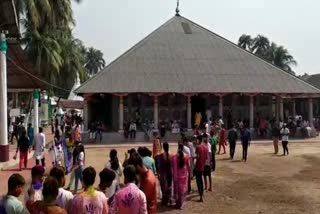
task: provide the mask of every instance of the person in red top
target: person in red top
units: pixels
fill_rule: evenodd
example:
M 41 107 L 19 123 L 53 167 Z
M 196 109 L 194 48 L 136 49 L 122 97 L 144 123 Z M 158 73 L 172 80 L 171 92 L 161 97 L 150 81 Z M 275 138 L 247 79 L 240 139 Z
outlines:
M 208 152 L 208 151 L 207 147 L 203 144 L 202 139 L 203 139 L 201 135 L 200 135 L 197 137 L 198 141 L 198 145 L 196 148 L 196 160 L 194 172 L 195 173 L 197 186 L 200 197 L 200 202 L 203 202 L 203 194 L 204 190 L 203 179 L 202 179 L 205 166 L 207 158 Z
M 227 145 L 226 136 L 226 130 L 223 124 L 221 126 L 220 136 L 219 137 L 219 141 L 218 146 L 219 144 L 218 154 L 220 154 L 221 147 L 223 148 L 224 152 L 223 154 L 226 154 L 226 151 L 225 146 Z
M 156 214 L 157 212 L 157 197 L 156 182 L 156 178 L 153 172 L 144 166 L 142 158 L 136 152 L 128 162 L 129 165 L 134 165 L 139 176 L 140 185 L 140 189 L 145 193 L 147 201 L 147 208 L 148 214 Z

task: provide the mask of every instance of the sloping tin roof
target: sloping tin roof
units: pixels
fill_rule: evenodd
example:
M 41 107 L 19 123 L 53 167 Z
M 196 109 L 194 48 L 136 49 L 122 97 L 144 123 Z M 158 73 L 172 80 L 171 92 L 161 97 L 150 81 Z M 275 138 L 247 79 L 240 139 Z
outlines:
M 300 79 L 282 70 L 246 51 L 231 42 L 212 32 L 181 16 L 175 16 L 109 65 L 91 79 L 86 82 L 75 91 L 80 94 L 87 93 L 130 93 L 137 92 L 146 93 L 155 92 L 164 93 L 168 92 L 175 93 L 281 93 L 289 94 L 314 93 L 319 94 L 320 90 L 312 86 Z
M 320 74 L 313 74 L 315 75 L 311 75 L 306 79 L 306 83 L 307 82 L 315 87 L 318 87 L 316 88 L 320 89 Z

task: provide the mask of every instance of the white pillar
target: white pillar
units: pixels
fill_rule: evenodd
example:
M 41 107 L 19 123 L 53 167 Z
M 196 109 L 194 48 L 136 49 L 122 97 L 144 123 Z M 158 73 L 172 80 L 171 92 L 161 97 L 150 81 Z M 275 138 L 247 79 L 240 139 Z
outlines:
M 123 96 L 121 96 L 123 95 L 119 96 L 119 131 L 120 133 L 124 132 L 123 126 L 124 120 L 124 107 Z
M 33 92 L 33 105 L 34 103 L 33 110 L 34 127 L 34 134 L 37 134 L 39 131 L 39 91 L 35 90 Z
M 9 153 L 8 136 L 7 107 L 7 70 L 6 57 L 7 45 L 5 35 L 6 34 L 2 33 L 0 35 L 0 89 L 1 87 L 0 94 L 0 162 L 5 162 L 9 160 Z
M 158 125 L 159 121 L 158 116 L 158 96 L 154 96 L 154 126 L 155 130 L 158 130 Z
M 308 98 L 308 114 L 309 126 L 312 127 L 313 127 L 314 123 L 313 125 L 313 100 L 312 98 Z
M 296 115 L 296 103 L 294 97 L 292 100 L 292 115 L 295 119 Z
M 254 128 L 254 98 L 253 96 L 249 96 L 250 100 L 249 107 L 249 122 L 250 128 Z
M 283 103 L 283 99 L 281 96 L 279 99 L 279 114 L 280 120 L 282 120 L 283 123 L 284 121 L 284 112 Z
M 187 96 L 187 125 L 188 131 L 192 131 L 192 107 L 191 100 L 191 96 Z
M 219 117 L 220 115 L 223 119 L 223 96 L 219 96 Z

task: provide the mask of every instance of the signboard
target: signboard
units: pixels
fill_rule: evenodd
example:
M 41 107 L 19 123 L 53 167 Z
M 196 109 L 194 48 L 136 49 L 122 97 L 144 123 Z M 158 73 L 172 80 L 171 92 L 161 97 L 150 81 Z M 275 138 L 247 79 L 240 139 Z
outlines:
M 11 117 L 16 117 L 20 116 L 20 108 L 14 108 L 10 110 L 9 115 Z

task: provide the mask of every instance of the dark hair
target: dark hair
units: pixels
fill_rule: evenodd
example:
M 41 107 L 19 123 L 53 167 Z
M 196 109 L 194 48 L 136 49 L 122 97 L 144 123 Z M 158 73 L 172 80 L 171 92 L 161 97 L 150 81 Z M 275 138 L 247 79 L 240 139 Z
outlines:
M 164 152 L 168 154 L 169 149 L 169 145 L 168 142 L 164 142 L 163 145 L 163 150 L 166 151 Z
M 113 181 L 116 177 L 116 175 L 114 171 L 107 168 L 103 169 L 99 174 L 100 179 L 100 183 L 108 183 Z
M 43 128 L 41 127 L 39 127 L 39 133 L 42 133 L 43 132 Z
M 58 181 L 54 178 L 49 176 L 49 177 L 46 178 L 44 182 L 42 191 L 43 197 L 44 199 L 48 199 L 48 198 L 52 199 L 56 199 L 57 196 L 59 192 L 59 188 Z
M 208 136 L 205 132 L 202 136 L 202 138 L 208 138 Z
M 128 150 L 128 154 L 132 155 L 137 152 L 135 148 L 130 148 L 132 149 Z
M 24 186 L 26 182 L 25 181 L 24 177 L 21 175 L 17 173 L 16 173 L 14 174 L 13 174 L 9 177 L 8 182 L 8 190 L 11 191 L 15 190 L 16 188 L 20 186 Z
M 123 174 L 124 172 L 124 176 L 126 181 L 132 183 L 130 182 L 135 182 L 136 176 L 136 170 L 135 166 L 131 165 L 127 165 L 124 169 Z
M 92 167 L 90 165 L 90 167 L 85 168 L 82 174 L 83 176 L 83 182 L 86 186 L 90 186 L 94 184 L 96 176 L 96 170 Z
M 142 167 L 143 165 L 143 161 L 141 157 L 138 153 L 133 154 L 132 156 L 128 161 L 128 165 L 132 165 L 136 167 L 138 166 Z
M 80 143 L 79 145 L 78 143 L 78 151 L 79 153 L 84 152 L 85 152 L 84 145 Z
M 117 150 L 113 149 L 110 151 L 110 155 L 109 153 L 110 159 L 111 169 L 116 170 L 120 169 L 119 168 L 119 161 L 117 155 Z
M 179 162 L 179 167 L 182 168 L 184 167 L 185 163 L 183 150 L 184 146 L 183 144 L 179 144 L 178 148 Z
M 169 146 L 168 142 L 164 142 L 162 146 L 163 146 L 163 151 L 164 149 L 165 155 L 167 157 L 165 157 L 168 162 L 170 162 L 169 157 Z
M 36 166 L 34 166 L 31 170 L 31 175 L 32 177 L 39 176 L 43 176 L 45 172 L 45 170 L 42 166 L 38 165 Z
M 202 136 L 200 135 L 198 135 L 197 138 L 201 144 L 202 141 Z
M 137 151 L 140 156 L 144 157 L 144 152 L 143 147 L 139 147 Z
M 145 150 L 144 152 L 146 156 L 151 157 L 152 155 L 152 151 L 146 147 L 142 148 Z
M 30 123 L 28 123 L 28 127 L 31 127 L 33 125 Z
M 55 167 L 51 169 L 50 172 L 50 176 L 54 178 L 58 181 L 59 186 L 60 186 L 63 184 L 61 183 L 63 178 L 65 178 L 65 171 L 64 167 Z
M 27 133 L 25 129 L 23 127 L 22 133 L 21 131 L 21 135 L 22 137 L 26 137 Z
M 54 134 L 54 137 L 58 139 L 59 141 L 60 137 L 60 131 L 57 129 Z

